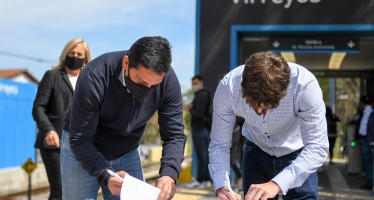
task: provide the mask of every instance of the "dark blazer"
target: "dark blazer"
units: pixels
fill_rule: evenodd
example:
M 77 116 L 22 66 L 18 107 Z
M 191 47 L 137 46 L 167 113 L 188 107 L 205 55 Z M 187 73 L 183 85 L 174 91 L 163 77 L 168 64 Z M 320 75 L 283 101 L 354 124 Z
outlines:
M 45 73 L 39 85 L 36 97 L 34 101 L 32 113 L 33 117 L 37 124 L 39 130 L 36 141 L 34 147 L 39 148 L 54 148 L 48 146 L 45 142 L 45 137 L 46 133 L 52 130 L 56 131 L 61 139 L 61 136 L 63 125 L 64 112 L 68 107 L 71 101 L 73 94 L 73 89 L 67 74 L 64 69 L 59 70 L 50 70 Z

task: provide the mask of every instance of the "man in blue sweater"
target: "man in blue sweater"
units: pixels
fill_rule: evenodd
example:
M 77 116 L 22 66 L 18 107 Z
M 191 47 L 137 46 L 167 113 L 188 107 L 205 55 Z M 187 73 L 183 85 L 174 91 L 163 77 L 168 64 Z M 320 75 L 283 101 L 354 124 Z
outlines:
M 170 199 L 174 196 L 176 189 L 175 184 L 180 172 L 186 138 L 184 134 L 184 129 L 182 111 L 182 100 L 179 82 L 171 66 L 171 48 L 169 43 L 164 37 L 142 37 L 134 43 L 128 51 L 113 52 L 102 55 L 91 61 L 81 73 L 76 86 L 76 90 L 71 104 L 65 115 L 65 124 L 62 138 L 61 155 L 61 164 L 63 199 L 69 200 L 80 199 L 96 199 L 98 190 L 101 186 L 104 199 L 120 199 L 119 195 L 121 188 L 122 180 L 116 177 L 111 177 L 107 170 L 112 170 L 122 177 L 127 173 L 139 179 L 144 180 L 140 157 L 138 148 L 147 122 L 158 110 L 160 133 L 163 143 L 163 151 L 161 161 L 160 176 L 154 185 L 162 190 L 158 199 Z

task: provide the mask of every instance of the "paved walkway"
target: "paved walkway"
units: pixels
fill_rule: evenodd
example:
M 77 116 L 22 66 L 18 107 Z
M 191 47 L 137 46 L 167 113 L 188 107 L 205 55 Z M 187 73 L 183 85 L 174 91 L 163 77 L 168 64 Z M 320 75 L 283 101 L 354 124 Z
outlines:
M 346 171 L 346 162 L 339 162 L 332 165 L 326 165 L 320 168 L 318 172 L 319 184 L 319 200 L 374 200 L 374 195 L 371 194 L 371 191 L 359 189 L 361 188 L 359 187 L 365 183 L 364 177 L 359 174 L 348 174 Z M 179 200 L 189 199 L 198 200 L 211 200 L 215 199 L 212 187 L 210 190 L 191 190 L 184 187 L 184 185 L 179 185 L 178 189 L 174 199 Z
M 319 199 L 322 200 L 374 200 L 374 195 L 371 195 L 371 192 L 367 190 L 363 190 L 359 189 L 364 182 L 364 178 L 359 174 L 350 174 L 346 173 L 346 165 L 343 161 L 343 163 L 336 163 L 333 165 L 328 165 L 324 166 L 320 169 L 318 173 L 319 181 Z M 215 200 L 214 192 L 212 187 L 207 189 L 187 189 L 183 183 L 178 184 L 177 192 L 173 199 L 176 200 Z M 46 190 L 41 192 L 33 194 L 32 197 L 33 200 L 44 200 L 48 199 L 48 191 Z M 7 197 L 0 197 L 0 200 L 27 200 L 27 194 L 17 195 L 19 196 Z

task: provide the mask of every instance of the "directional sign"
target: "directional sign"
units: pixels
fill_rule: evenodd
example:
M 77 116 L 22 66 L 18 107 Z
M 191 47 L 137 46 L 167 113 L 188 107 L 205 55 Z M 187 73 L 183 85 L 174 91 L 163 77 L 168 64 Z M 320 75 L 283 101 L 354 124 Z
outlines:
M 338 38 L 269 38 L 269 49 L 275 52 L 284 52 L 290 51 L 298 53 L 323 53 L 340 52 L 355 53 L 359 53 L 359 39 L 353 38 L 344 38 L 346 39 Z
M 27 174 L 28 172 L 29 177 L 33 171 L 37 166 L 31 159 L 30 157 L 22 166 L 22 167 Z

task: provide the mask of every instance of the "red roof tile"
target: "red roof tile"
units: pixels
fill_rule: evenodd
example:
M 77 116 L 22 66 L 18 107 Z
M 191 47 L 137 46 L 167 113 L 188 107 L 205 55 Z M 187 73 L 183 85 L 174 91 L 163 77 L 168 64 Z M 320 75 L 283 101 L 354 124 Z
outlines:
M 0 78 L 7 79 L 9 79 L 13 78 L 22 74 L 24 74 L 32 80 L 33 82 L 38 83 L 40 82 L 37 78 L 27 71 L 27 69 L 0 69 Z

